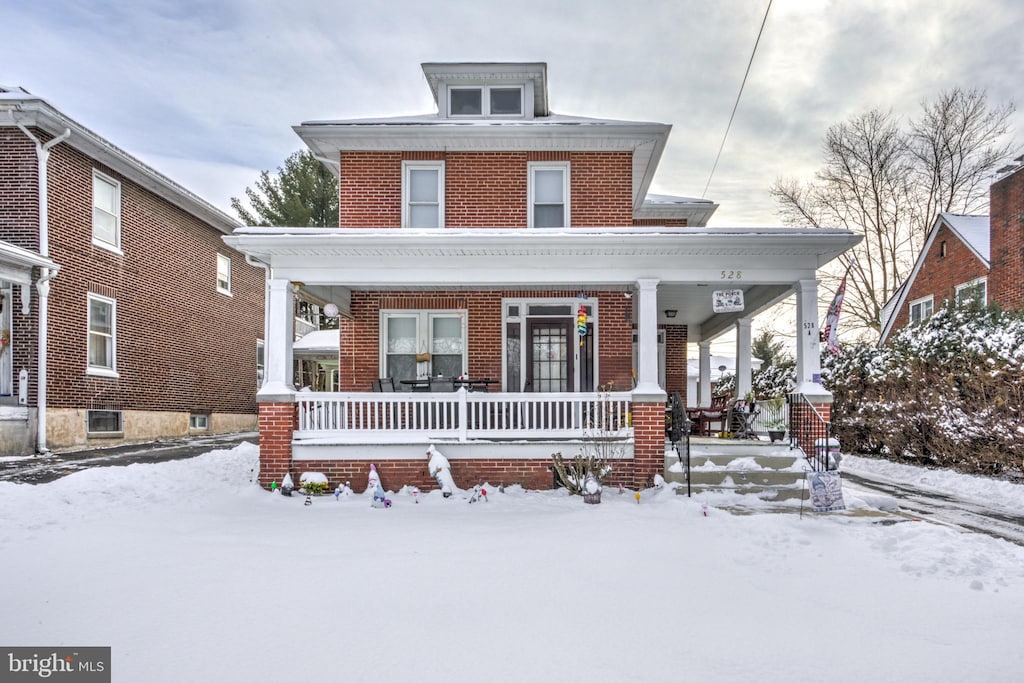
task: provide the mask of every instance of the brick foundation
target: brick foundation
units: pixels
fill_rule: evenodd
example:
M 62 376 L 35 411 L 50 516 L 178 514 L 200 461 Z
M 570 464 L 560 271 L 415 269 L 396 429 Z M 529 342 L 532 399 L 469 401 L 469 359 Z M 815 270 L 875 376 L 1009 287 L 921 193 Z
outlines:
M 291 402 L 271 403 L 259 403 L 259 432 L 260 466 L 259 483 L 265 487 L 269 487 L 272 481 L 280 483 L 284 476 L 291 468 L 291 444 L 293 433 L 297 424 L 297 405 Z
M 664 474 L 665 440 L 665 406 L 663 402 L 633 402 L 632 421 L 634 432 L 634 458 L 633 487 L 640 488 L 647 486 L 654 474 Z

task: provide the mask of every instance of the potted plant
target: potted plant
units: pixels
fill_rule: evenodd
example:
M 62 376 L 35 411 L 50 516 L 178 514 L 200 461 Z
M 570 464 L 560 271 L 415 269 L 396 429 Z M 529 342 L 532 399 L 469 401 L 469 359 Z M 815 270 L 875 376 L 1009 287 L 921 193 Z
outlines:
M 770 441 L 773 443 L 784 440 L 787 424 L 785 406 L 785 398 L 782 396 L 775 396 L 765 401 L 767 417 L 765 423 Z

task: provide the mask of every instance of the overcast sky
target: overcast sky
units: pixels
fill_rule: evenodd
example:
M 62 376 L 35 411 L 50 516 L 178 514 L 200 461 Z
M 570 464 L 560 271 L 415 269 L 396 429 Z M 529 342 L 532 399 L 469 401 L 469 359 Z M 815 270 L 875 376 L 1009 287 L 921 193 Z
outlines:
M 275 169 L 302 144 L 290 127 L 306 120 L 429 113 L 435 108 L 419 64 L 429 61 L 544 61 L 548 63 L 550 105 L 557 113 L 667 123 L 674 126 L 651 192 L 698 197 L 703 193 L 767 5 L 767 0 L 541 0 L 361 1 L 179 0 L 38 0 L 1 3 L 0 84 L 21 86 L 231 214 L 230 196 L 241 196 L 262 169 Z M 768 187 L 779 176 L 810 178 L 822 160 L 821 141 L 829 125 L 876 106 L 914 117 L 921 101 L 954 86 L 985 89 L 993 103 L 1020 102 L 1024 88 L 1024 4 L 1019 0 L 775 0 L 725 150 L 706 197 L 721 204 L 711 226 L 779 225 Z M 1024 140 L 1024 112 L 1012 118 L 1016 140 Z

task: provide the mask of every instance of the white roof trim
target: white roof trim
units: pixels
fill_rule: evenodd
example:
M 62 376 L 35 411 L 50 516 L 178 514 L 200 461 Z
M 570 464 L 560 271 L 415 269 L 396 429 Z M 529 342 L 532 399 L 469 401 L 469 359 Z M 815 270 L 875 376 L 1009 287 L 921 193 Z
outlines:
M 466 124 L 446 122 L 442 124 L 425 122 L 394 124 L 380 123 L 369 124 L 345 121 L 306 122 L 292 129 L 316 155 L 330 159 L 338 159 L 342 151 L 588 151 L 633 151 L 633 212 L 640 211 L 667 141 L 672 126 L 659 123 L 606 121 L 580 119 L 571 123 L 547 122 L 535 120 L 527 122 L 474 121 Z M 339 175 L 339 168 L 329 163 L 332 173 Z
M 16 280 L 20 283 L 28 284 L 30 280 L 30 272 L 33 267 L 47 268 L 54 271 L 59 270 L 60 266 L 50 259 L 39 254 L 17 246 L 5 241 L 0 241 L 0 266 L 9 266 L 20 272 L 22 277 Z M 11 274 L 9 270 L 3 269 L 6 273 Z
M 221 211 L 195 194 L 67 116 L 41 98 L 23 93 L 0 93 L 0 103 L 13 106 L 6 115 L 0 114 L 0 126 L 15 126 L 18 122 L 30 128 L 35 127 L 57 136 L 70 129 L 72 135 L 63 143 L 77 149 L 96 161 L 112 169 L 137 184 L 225 234 L 229 233 L 242 223 Z

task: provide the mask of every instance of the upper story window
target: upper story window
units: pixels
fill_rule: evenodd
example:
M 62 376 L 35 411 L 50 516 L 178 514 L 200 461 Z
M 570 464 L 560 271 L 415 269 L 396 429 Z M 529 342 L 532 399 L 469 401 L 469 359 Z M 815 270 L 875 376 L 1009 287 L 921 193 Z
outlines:
M 102 247 L 120 251 L 120 204 L 121 188 L 120 183 L 94 170 L 93 175 L 93 243 Z
M 88 294 L 88 331 L 87 354 L 88 358 L 87 373 L 108 376 L 117 376 L 116 367 L 116 301 L 108 298 L 93 294 Z
M 231 259 L 225 255 L 217 254 L 217 291 L 224 294 L 231 295 Z
M 959 285 L 955 288 L 956 302 L 959 305 L 985 306 L 987 303 L 987 282 L 986 278 L 979 278 L 972 281 Z
M 403 165 L 403 177 L 402 192 L 403 196 L 402 213 L 402 226 L 412 228 L 435 228 L 444 226 L 444 163 L 439 161 L 430 162 L 406 161 Z
M 493 117 L 510 116 L 523 116 L 523 108 L 524 92 L 522 86 L 476 86 L 472 87 L 449 87 L 448 112 L 450 116 L 456 117 L 463 116 L 489 116 Z
M 910 323 L 915 324 L 926 320 L 931 317 L 933 313 L 934 298 L 931 296 L 911 302 L 909 305 L 909 313 Z
M 528 163 L 528 227 L 565 227 L 569 225 L 569 162 L 558 162 L 556 163 Z

